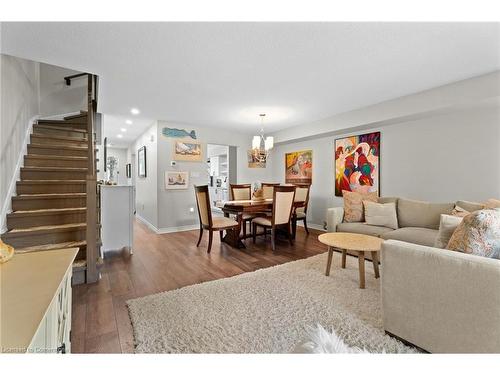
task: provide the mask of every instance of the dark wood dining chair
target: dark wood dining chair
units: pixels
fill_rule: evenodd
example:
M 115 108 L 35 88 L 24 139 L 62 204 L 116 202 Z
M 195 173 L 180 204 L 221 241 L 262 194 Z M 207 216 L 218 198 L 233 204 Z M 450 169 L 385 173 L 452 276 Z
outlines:
M 273 193 L 273 200 L 272 217 L 258 217 L 252 220 L 252 226 L 253 242 L 256 242 L 257 229 L 259 226 L 264 228 L 264 235 L 268 229 L 271 229 L 272 250 L 275 251 L 276 243 L 276 230 L 282 227 L 286 232 L 291 245 L 293 244 L 291 229 L 291 218 L 293 210 L 296 186 L 274 186 Z
M 194 186 L 199 217 L 200 225 L 200 232 L 197 247 L 200 245 L 204 230 L 208 230 L 209 234 L 209 240 L 207 253 L 210 253 L 212 244 L 213 234 L 214 231 L 218 231 L 220 235 L 221 243 L 223 238 L 223 230 L 236 229 L 239 225 L 238 221 L 225 217 L 217 217 L 213 218 L 212 215 L 210 203 L 209 190 L 208 185 L 198 186 Z
M 251 184 L 230 184 L 231 195 L 233 200 L 251 200 L 252 194 Z M 242 215 L 243 237 L 245 238 L 247 234 L 247 225 L 250 221 L 258 215 L 253 214 L 245 213 Z
M 296 207 L 292 215 L 292 232 L 294 239 L 296 234 L 296 226 L 298 221 L 303 221 L 305 232 L 309 234 L 307 223 L 307 210 L 309 199 L 310 188 L 310 184 L 295 184 L 296 187 L 295 202 L 303 202 L 303 207 Z
M 273 197 L 273 195 L 274 187 L 280 185 L 280 183 L 261 183 L 261 187 L 263 191 L 263 198 L 266 199 L 272 199 Z

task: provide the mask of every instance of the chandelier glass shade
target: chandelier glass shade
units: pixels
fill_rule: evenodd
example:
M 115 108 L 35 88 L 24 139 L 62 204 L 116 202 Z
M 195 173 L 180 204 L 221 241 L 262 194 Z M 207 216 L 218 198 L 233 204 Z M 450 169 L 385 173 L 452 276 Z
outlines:
M 264 134 L 263 123 L 265 114 L 260 114 L 261 120 L 261 128 L 260 135 L 253 136 L 252 141 L 252 145 L 253 155 L 261 161 L 266 161 L 270 151 L 274 146 L 274 137 L 270 136 L 265 137 Z

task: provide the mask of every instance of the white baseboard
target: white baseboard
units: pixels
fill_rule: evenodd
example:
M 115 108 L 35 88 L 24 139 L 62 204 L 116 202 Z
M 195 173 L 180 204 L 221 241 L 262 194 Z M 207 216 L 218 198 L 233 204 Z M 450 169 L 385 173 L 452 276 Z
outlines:
M 321 231 L 326 232 L 326 231 L 323 226 L 323 225 L 311 223 L 308 223 L 308 228 L 317 230 Z M 303 222 L 298 222 L 297 225 L 303 227 Z
M 152 224 L 147 220 L 136 213 L 136 217 L 147 226 L 154 232 L 157 234 L 163 234 L 179 232 L 194 230 L 199 229 L 199 224 L 188 225 L 175 227 L 158 228 Z
M 179 232 L 195 230 L 197 230 L 200 228 L 199 224 L 195 224 L 193 225 L 189 225 L 174 227 L 161 228 L 158 230 L 158 234 L 162 234 Z
M 20 178 L 20 169 L 23 165 L 24 161 L 24 157 L 27 153 L 27 146 L 30 140 L 30 136 L 32 132 L 34 122 L 41 117 L 38 115 L 31 118 L 27 127 L 24 138 L 22 147 L 19 154 L 15 169 L 10 181 L 8 190 L 4 202 L 2 202 L 2 207 L 0 219 L 1 219 L 0 229 L 0 233 L 3 233 L 7 231 L 6 220 L 6 215 L 10 212 L 12 208 L 11 204 L 12 198 L 15 194 L 16 187 L 16 183 Z

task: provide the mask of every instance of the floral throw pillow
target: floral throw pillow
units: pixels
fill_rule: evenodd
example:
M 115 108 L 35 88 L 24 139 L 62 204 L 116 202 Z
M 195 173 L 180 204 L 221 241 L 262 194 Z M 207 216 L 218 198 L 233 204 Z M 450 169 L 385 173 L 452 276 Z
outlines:
M 377 194 L 376 192 L 365 194 L 343 190 L 344 206 L 344 222 L 364 222 L 364 213 L 363 200 L 377 203 Z
M 446 249 L 492 258 L 500 259 L 500 209 L 487 209 L 477 211 L 465 216 L 452 235 Z

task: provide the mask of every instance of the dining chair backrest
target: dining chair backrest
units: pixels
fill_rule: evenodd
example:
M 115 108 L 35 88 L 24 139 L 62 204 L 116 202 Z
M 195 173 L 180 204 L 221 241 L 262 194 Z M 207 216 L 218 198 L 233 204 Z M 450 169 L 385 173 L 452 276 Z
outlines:
M 251 184 L 230 184 L 231 193 L 233 201 L 234 200 L 250 200 L 251 198 Z
M 279 183 L 262 183 L 261 185 L 263 192 L 263 198 L 266 199 L 272 199 L 273 197 L 274 186 L 279 186 Z
M 272 224 L 277 225 L 289 223 L 292 213 L 296 187 L 294 186 L 275 186 L 273 194 L 273 205 L 272 220 Z
M 296 184 L 296 187 L 295 202 L 304 202 L 304 206 L 302 207 L 298 207 L 296 210 L 297 213 L 306 213 L 309 199 L 310 185 L 308 184 Z
M 212 218 L 210 206 L 210 201 L 208 185 L 196 186 L 195 184 L 195 192 L 200 222 L 203 226 L 208 227 L 212 227 Z

